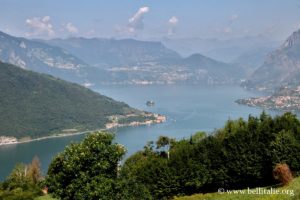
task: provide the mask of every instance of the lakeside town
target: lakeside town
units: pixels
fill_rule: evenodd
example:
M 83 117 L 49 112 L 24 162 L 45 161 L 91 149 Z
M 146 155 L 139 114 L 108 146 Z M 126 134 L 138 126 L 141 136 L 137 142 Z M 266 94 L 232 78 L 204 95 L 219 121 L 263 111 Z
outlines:
M 287 111 L 300 111 L 300 86 L 299 86 L 295 89 L 293 89 L 285 87 L 279 89 L 274 95 L 255 98 L 241 99 L 235 101 L 239 104 L 247 105 L 253 107 L 257 106 L 266 109 L 271 109 Z

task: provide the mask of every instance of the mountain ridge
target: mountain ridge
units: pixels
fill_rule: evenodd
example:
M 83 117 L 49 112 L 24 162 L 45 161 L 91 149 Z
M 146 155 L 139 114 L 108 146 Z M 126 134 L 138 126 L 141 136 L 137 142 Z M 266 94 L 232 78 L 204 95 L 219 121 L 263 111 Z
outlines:
M 300 83 L 300 29 L 291 34 L 279 48 L 268 55 L 265 60 L 263 65 L 258 68 L 243 85 L 244 86 L 249 89 L 273 91 L 280 87 L 284 86 L 293 87 L 297 87 Z
M 94 38 L 75 38 L 44 40 L 29 40 L 6 35 L 3 35 L 0 44 L 0 60 L 28 68 L 35 71 L 50 74 L 63 79 L 81 84 L 90 87 L 96 87 L 100 85 L 122 85 L 126 84 L 130 85 L 159 84 L 191 84 L 214 85 L 233 84 L 240 83 L 240 80 L 244 78 L 244 69 L 234 64 L 229 64 L 209 58 L 199 54 L 198 53 L 185 58 L 181 57 L 178 53 L 166 47 L 162 42 L 148 41 L 141 41 L 133 39 L 122 39 L 118 40 L 114 39 Z M 63 70 L 57 63 L 65 63 Z M 198 59 L 192 59 L 197 54 Z

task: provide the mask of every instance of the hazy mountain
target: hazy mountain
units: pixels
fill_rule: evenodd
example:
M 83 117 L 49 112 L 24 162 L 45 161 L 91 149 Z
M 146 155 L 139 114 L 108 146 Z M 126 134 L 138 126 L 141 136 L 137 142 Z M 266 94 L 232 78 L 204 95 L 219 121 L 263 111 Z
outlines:
M 244 72 L 240 67 L 215 60 L 207 57 L 200 54 L 194 54 L 182 60 L 183 67 L 184 66 L 195 74 L 195 78 L 199 81 L 204 80 L 208 83 L 215 83 L 222 84 L 238 82 L 240 78 L 244 76 Z
M 116 40 L 114 39 L 106 39 L 94 38 L 90 39 L 84 38 L 71 38 L 67 39 L 55 39 L 44 42 L 56 46 L 58 46 L 70 52 L 83 60 L 91 65 L 96 66 L 106 67 L 119 66 L 131 66 L 151 62 L 175 62 L 181 57 L 176 52 L 169 49 L 165 47 L 162 43 L 158 42 L 138 41 L 139 40 L 129 39 Z
M 89 81 L 87 76 L 89 72 L 95 70 L 85 63 L 85 62 L 61 48 L 49 45 L 42 42 L 27 39 L 18 37 L 14 37 L 4 33 L 0 31 L 0 59 L 1 61 L 13 64 L 25 69 L 29 69 L 38 72 L 45 73 L 59 77 L 66 80 L 79 83 L 84 83 Z M 98 70 L 98 77 L 105 77 L 100 73 L 105 73 Z
M 247 76 L 249 76 L 258 68 L 263 64 L 265 59 L 268 54 L 274 50 L 274 48 L 270 47 L 263 47 L 252 50 L 251 50 L 248 52 L 244 53 L 235 59 L 230 62 L 231 63 L 238 65 L 245 69 Z
M 63 79 L 87 85 L 87 86 L 104 84 L 108 85 L 115 84 L 227 84 L 238 83 L 244 76 L 244 69 L 208 58 L 199 54 L 184 58 L 174 51 L 164 46 L 161 42 L 145 41 L 141 41 L 130 39 L 114 40 L 116 39 L 99 39 L 95 38 L 91 39 L 81 38 L 57 39 L 44 41 L 40 40 L 30 40 L 23 38 L 13 37 L 1 32 L 0 49 L 0 59 L 27 69 L 39 72 L 50 74 Z
M 259 49 L 267 48 L 272 50 L 279 46 L 280 42 L 271 40 L 263 36 L 249 36 L 247 37 L 232 38 L 227 40 L 213 39 L 191 38 L 173 39 L 167 38 L 163 38 L 162 41 L 167 47 L 173 49 L 181 54 L 181 55 L 186 56 L 196 53 L 202 54 L 217 60 L 220 60 L 224 62 L 231 62 L 237 59 L 241 56 L 248 53 L 253 52 Z
M 72 38 L 68 39 L 56 39 L 45 41 L 49 44 L 58 46 L 70 52 L 91 65 L 107 70 L 110 75 L 110 80 L 109 84 L 177 84 L 181 83 L 204 84 L 225 84 L 237 82 L 243 77 L 241 70 L 232 65 L 227 64 L 196 54 L 186 58 L 182 58 L 178 53 L 165 47 L 161 42 L 145 41 L 141 41 L 130 39 L 114 40 L 116 39 L 101 39 Z M 236 69 L 235 71 L 230 69 Z
M 272 90 L 281 86 L 289 86 L 291 87 L 300 85 L 300 29 L 287 38 L 287 39 L 278 49 L 274 51 L 269 55 L 267 57 L 264 62 L 262 66 L 257 69 L 245 83 L 244 86 L 251 89 L 266 90 Z
M 14 136 L 18 138 L 29 136 L 33 138 L 60 132 L 65 129 L 76 129 L 77 131 L 92 130 L 98 128 L 104 128 L 109 116 L 114 115 L 124 115 L 130 113 L 136 113 L 141 112 L 131 108 L 125 103 L 115 101 L 112 99 L 94 92 L 86 88 L 76 84 L 67 82 L 49 75 L 41 74 L 27 70 L 22 69 L 13 65 L 0 62 L 0 135 L 10 136 Z

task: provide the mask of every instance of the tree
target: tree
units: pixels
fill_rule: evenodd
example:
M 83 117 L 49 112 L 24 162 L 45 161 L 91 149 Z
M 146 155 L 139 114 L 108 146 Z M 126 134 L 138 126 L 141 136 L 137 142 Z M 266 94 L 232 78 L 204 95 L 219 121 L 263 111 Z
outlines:
M 204 139 L 206 137 L 206 133 L 202 131 L 199 131 L 197 132 L 193 135 L 191 136 L 190 141 L 192 143 L 197 143 Z
M 20 163 L 15 166 L 11 173 L 6 180 L 5 180 L 0 189 L 0 199 L 11 200 L 32 200 L 36 198 L 37 196 L 41 196 L 42 194 L 41 188 L 40 188 L 39 184 L 42 177 L 41 173 L 40 172 L 40 166 L 39 161 L 37 157 L 35 157 L 32 161 L 32 163 L 28 165 Z
M 76 144 L 72 144 L 54 158 L 49 167 L 48 174 L 46 178 L 46 185 L 48 186 L 49 192 L 54 194 L 54 196 L 63 199 L 75 199 L 79 200 L 87 199 L 92 200 L 97 199 L 106 200 L 111 200 L 118 199 L 122 193 L 127 195 L 122 199 L 143 199 L 143 194 L 135 196 L 134 195 L 138 194 L 140 187 L 131 182 L 130 184 L 136 186 L 129 190 L 126 185 L 128 180 L 118 178 L 118 163 L 125 153 L 125 148 L 121 145 L 113 143 L 114 136 L 106 132 L 96 132 L 91 134 L 90 134 L 80 143 Z
M 161 149 L 165 148 L 166 149 L 166 153 L 165 151 L 161 151 L 162 156 L 163 155 L 167 154 L 167 158 L 169 159 L 169 155 L 171 154 L 169 154 L 171 143 L 175 141 L 175 140 L 170 138 L 166 136 L 159 136 L 158 140 L 156 142 L 156 147 L 157 149 Z
M 31 163 L 28 167 L 28 175 L 31 181 L 35 184 L 37 184 L 42 178 L 41 170 L 40 167 L 40 163 L 39 158 L 35 156 L 32 161 Z

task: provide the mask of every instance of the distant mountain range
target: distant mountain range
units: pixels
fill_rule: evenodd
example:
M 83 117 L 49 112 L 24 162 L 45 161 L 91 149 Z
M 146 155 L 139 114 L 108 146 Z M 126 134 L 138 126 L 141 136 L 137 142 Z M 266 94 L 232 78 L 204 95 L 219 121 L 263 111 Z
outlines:
M 194 38 L 184 38 L 180 39 L 164 38 L 162 39 L 162 43 L 168 47 L 176 51 L 182 55 L 187 56 L 195 53 L 199 53 L 214 59 L 229 63 L 235 62 L 238 58 L 242 64 L 247 64 L 249 60 L 248 57 L 244 57 L 243 55 L 250 55 L 254 58 L 263 55 L 270 52 L 276 48 L 280 45 L 280 41 L 274 41 L 264 36 L 258 35 L 259 36 L 254 36 L 240 37 L 228 39 L 223 39 L 223 40 L 211 38 L 212 39 Z M 242 58 L 246 58 L 245 60 Z M 253 55 L 256 54 L 256 56 Z
M 300 85 L 300 30 L 296 31 L 290 36 L 287 39 L 279 48 L 268 55 L 264 62 L 249 78 L 243 85 L 244 86 L 249 89 L 273 91 L 278 88 L 283 86 L 292 87 L 296 87 Z
M 14 64 L 24 68 L 53 75 L 60 78 L 87 86 L 106 84 L 106 85 L 117 84 L 200 84 L 204 85 L 211 84 L 228 84 L 239 83 L 241 79 L 245 78 L 245 69 L 236 64 L 228 64 L 197 54 L 184 58 L 174 51 L 165 47 L 161 42 L 140 41 L 131 39 L 121 39 L 123 40 L 93 38 L 94 39 L 79 38 L 44 40 L 30 40 L 23 38 L 14 37 L 1 32 L 0 35 L 0 60 Z
M 125 116 L 129 114 L 131 116 L 135 114 L 135 118 L 144 119 L 143 112 L 132 108 L 124 103 L 116 101 L 108 97 L 99 94 L 79 85 L 67 82 L 48 75 L 38 73 L 22 69 L 13 65 L 0 62 L 0 136 L 13 136 L 17 138 L 29 137 L 34 138 L 60 133 L 75 132 L 105 128 L 106 123 L 110 122 L 110 116 Z
M 91 65 L 108 71 L 111 76 L 110 81 L 111 84 L 194 84 L 225 84 L 238 82 L 243 75 L 244 70 L 235 65 L 231 65 L 208 58 L 199 54 L 195 54 L 186 58 L 181 57 L 177 52 L 167 48 L 160 42 L 141 41 L 130 39 L 114 40 L 116 39 L 102 39 L 70 38 L 68 39 L 57 39 L 45 41 L 47 44 L 58 46 L 70 52 Z
M 140 41 L 132 39 L 124 39 L 120 40 L 112 39 L 106 39 L 94 38 L 90 39 L 84 38 L 71 38 L 67 39 L 56 39 L 45 41 L 46 43 L 63 48 L 64 49 L 93 66 L 108 67 L 117 67 L 132 66 L 152 62 L 161 62 L 159 63 L 168 62 L 175 62 L 181 59 L 178 53 L 167 48 L 160 42 Z
M 232 63 L 242 67 L 246 72 L 247 77 L 249 76 L 264 63 L 264 61 L 268 54 L 274 50 L 274 47 L 257 47 L 259 48 L 252 49 L 240 55 L 235 59 L 230 62 Z

